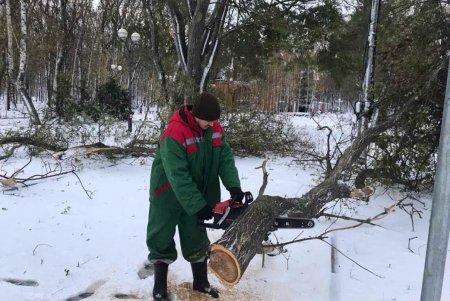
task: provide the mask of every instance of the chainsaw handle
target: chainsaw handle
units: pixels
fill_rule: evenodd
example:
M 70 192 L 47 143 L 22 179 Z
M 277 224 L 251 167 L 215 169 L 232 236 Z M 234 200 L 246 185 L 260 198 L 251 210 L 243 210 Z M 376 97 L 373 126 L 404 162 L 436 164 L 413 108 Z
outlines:
M 206 228 L 219 229 L 225 229 L 240 215 L 244 212 L 250 203 L 254 201 L 252 193 L 248 191 L 243 193 L 242 201 L 237 202 L 233 200 L 233 198 L 217 203 L 213 208 L 214 218 L 212 223 L 207 223 L 201 219 L 197 221 L 198 225 Z
M 244 203 L 248 205 L 249 204 L 254 201 L 252 193 L 249 191 L 246 192 L 244 192 L 244 198 L 245 202 Z
M 237 201 L 234 200 L 234 198 L 230 198 L 230 206 L 234 205 L 235 204 L 239 204 L 247 206 L 253 201 L 253 196 L 251 192 L 249 191 L 245 192 L 244 191 L 242 201 L 237 202 Z

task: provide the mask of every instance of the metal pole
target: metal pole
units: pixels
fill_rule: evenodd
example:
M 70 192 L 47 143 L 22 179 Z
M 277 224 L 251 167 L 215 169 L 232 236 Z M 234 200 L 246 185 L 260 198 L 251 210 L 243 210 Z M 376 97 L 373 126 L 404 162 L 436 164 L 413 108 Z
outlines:
M 133 46 L 131 40 L 129 40 L 127 45 L 128 57 L 128 83 L 127 85 L 129 101 L 128 104 L 128 115 L 127 120 L 128 128 L 128 132 L 132 133 L 132 119 L 133 115 L 132 108 L 132 74 L 133 62 L 132 53 L 133 49 L 132 48 Z
M 433 199 L 431 217 L 429 231 L 426 257 L 423 278 L 421 297 L 421 301 L 440 301 L 441 299 L 443 281 L 450 228 L 450 115 L 450 59 L 449 65 L 444 103 L 443 117 L 441 127 L 437 169 L 434 185 Z

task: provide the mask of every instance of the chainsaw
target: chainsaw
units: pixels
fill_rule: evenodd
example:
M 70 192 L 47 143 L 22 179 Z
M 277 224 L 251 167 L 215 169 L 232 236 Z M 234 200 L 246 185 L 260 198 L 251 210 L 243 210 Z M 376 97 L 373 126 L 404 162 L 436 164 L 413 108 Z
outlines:
M 199 225 L 207 228 L 218 229 L 226 229 L 246 210 L 253 201 L 253 197 L 251 192 L 245 192 L 243 200 L 238 202 L 231 198 L 220 202 L 215 205 L 213 209 L 213 217 L 210 223 L 201 220 L 197 221 Z M 276 217 L 273 226 L 275 229 L 284 228 L 312 228 L 316 225 L 312 219 L 288 217 Z

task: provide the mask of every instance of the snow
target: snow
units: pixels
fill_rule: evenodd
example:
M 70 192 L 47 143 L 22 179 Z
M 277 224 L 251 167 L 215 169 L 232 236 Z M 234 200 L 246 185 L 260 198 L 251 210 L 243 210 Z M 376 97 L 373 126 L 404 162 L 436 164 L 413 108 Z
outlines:
M 151 300 L 152 277 L 142 280 L 137 277 L 137 272 L 146 261 L 147 252 L 145 238 L 148 209 L 148 190 L 152 158 L 132 158 L 109 162 L 94 154 L 90 158 L 79 156 L 76 161 L 77 175 L 70 174 L 31 183 L 27 188 L 19 184 L 16 188 L 0 187 L 0 227 L 3 231 L 0 246 L 0 300 L 24 301 L 67 300 L 82 293 L 96 291 L 85 300 L 117 300 L 115 294 L 129 294 L 144 300 Z M 263 256 L 259 254 L 255 256 L 238 284 L 231 288 L 225 287 L 210 273 L 210 282 L 222 292 L 220 300 L 247 300 L 378 301 L 382 300 L 417 301 L 420 297 L 431 204 L 431 195 L 414 196 L 420 199 L 407 198 L 402 204 L 411 204 L 421 213 L 410 216 L 411 207 L 398 208 L 383 218 L 374 222 L 379 226 L 365 225 L 347 230 L 331 232 L 325 242 L 316 240 L 290 244 L 285 247 L 286 252 L 276 256 Z M 293 162 L 293 158 L 271 157 L 268 163 L 269 181 L 265 194 L 292 197 L 299 197 L 319 182 L 317 170 L 312 167 L 303 167 Z M 368 203 L 349 199 L 333 204 L 335 212 L 359 218 L 374 217 L 407 195 L 393 188 L 375 187 L 376 191 Z M 340 131 L 347 129 L 350 122 L 348 116 L 323 115 L 314 121 L 307 116 L 289 116 L 295 125 L 322 150 L 327 132 L 317 130 L 317 122 L 334 128 L 333 136 L 338 140 Z M 270 236 L 270 240 L 282 242 L 319 235 L 327 230 L 355 225 L 354 221 L 322 218 L 316 220 L 315 228 L 307 230 L 278 230 Z M 251 191 L 256 196 L 262 183 L 261 165 L 264 158 L 236 158 L 243 189 Z M 190 291 L 187 284 L 192 280 L 190 266 L 181 256 L 169 268 L 169 291 Z M 21 178 L 42 173 L 61 162 L 49 156 L 34 160 L 20 174 Z M 26 119 L 0 110 L 0 131 L 26 126 Z M 23 154 L 0 163 L 0 175 L 10 174 L 26 164 L 29 158 Z M 447 264 L 441 301 L 450 300 L 450 268 Z M 9 283 L 8 279 L 33 280 L 38 282 L 38 286 L 20 286 Z M 223 230 L 208 230 L 210 240 L 215 242 L 221 235 Z M 179 296 L 177 300 L 210 300 L 206 298 Z M 331 248 L 326 242 L 333 244 L 336 249 Z

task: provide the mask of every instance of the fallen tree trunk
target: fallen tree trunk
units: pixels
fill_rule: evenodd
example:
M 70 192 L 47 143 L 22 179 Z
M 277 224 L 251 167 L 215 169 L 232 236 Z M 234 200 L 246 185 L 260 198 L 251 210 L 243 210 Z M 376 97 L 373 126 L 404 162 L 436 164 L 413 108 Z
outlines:
M 233 285 L 237 283 L 253 257 L 261 247 L 261 243 L 265 238 L 269 232 L 273 231 L 272 225 L 275 217 L 279 215 L 283 212 L 291 205 L 296 205 L 279 197 L 263 196 L 256 199 L 240 218 L 235 221 L 218 241 L 211 245 L 209 266 L 214 273 L 227 285 Z
M 32 133 L 28 135 L 18 135 L 3 137 L 0 136 L 0 146 L 7 145 L 13 145 L 35 147 L 37 148 L 54 152 L 53 157 L 60 159 L 67 153 L 78 150 L 79 154 L 89 155 L 95 153 L 103 154 L 106 156 L 124 156 L 145 157 L 151 155 L 153 155 L 156 150 L 155 143 L 147 143 L 149 144 L 139 143 L 131 144 L 124 147 L 109 146 L 102 143 L 96 143 L 88 145 L 82 145 L 69 148 L 67 145 L 62 145 L 62 143 L 54 142 L 47 142 L 52 140 L 50 136 L 44 136 L 36 135 L 36 133 Z M 0 160 L 3 160 L 9 157 L 12 153 L 0 156 Z
M 249 264 L 251 260 L 258 252 L 261 248 L 261 242 L 267 238 L 268 234 L 274 230 L 273 225 L 276 217 L 283 215 L 302 217 L 300 216 L 306 216 L 308 200 L 308 194 L 301 198 L 284 198 L 277 196 L 269 196 L 265 195 L 257 198 L 241 216 L 224 232 L 223 236 L 210 247 L 210 259 L 209 264 L 210 268 L 223 283 L 227 285 L 234 285 L 239 281 Z M 330 201 L 338 197 L 345 198 L 350 196 L 350 189 L 345 185 L 334 185 L 333 193 L 329 193 L 328 187 L 329 183 L 325 181 L 321 184 L 313 189 L 322 191 L 321 195 L 315 194 L 326 202 Z
M 273 224 L 276 217 L 282 215 L 302 217 L 314 217 L 318 214 L 325 204 L 336 199 L 350 197 L 350 187 L 339 181 L 344 173 L 348 172 L 369 144 L 374 141 L 379 134 L 385 131 L 394 124 L 394 119 L 367 130 L 355 140 L 351 146 L 346 149 L 334 167 L 329 177 L 299 198 L 284 198 L 276 196 L 259 196 L 248 208 L 224 233 L 222 237 L 210 246 L 210 255 L 209 268 L 225 285 L 234 285 L 238 283 L 252 259 L 261 248 L 261 243 L 273 229 Z

